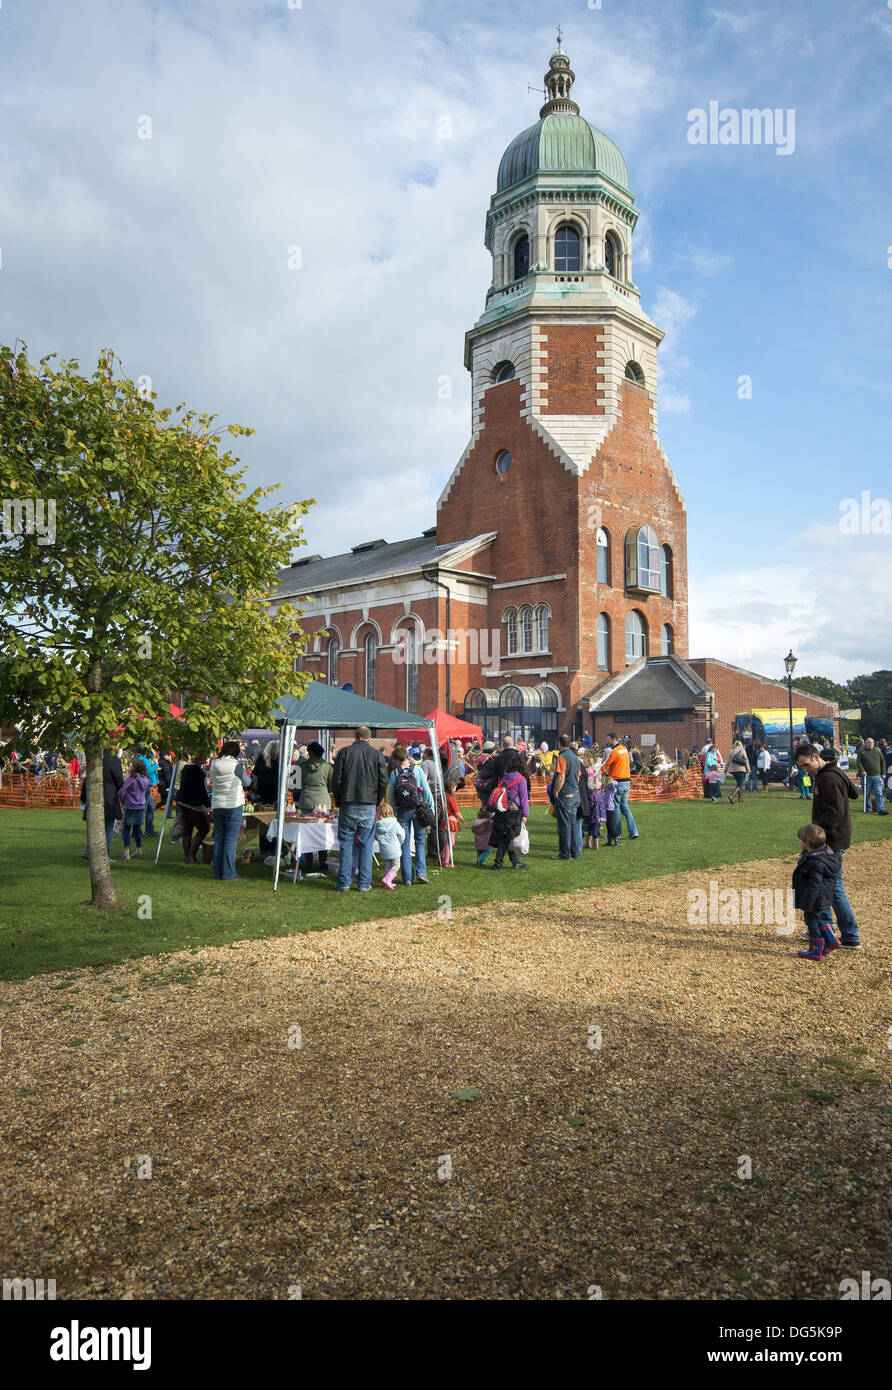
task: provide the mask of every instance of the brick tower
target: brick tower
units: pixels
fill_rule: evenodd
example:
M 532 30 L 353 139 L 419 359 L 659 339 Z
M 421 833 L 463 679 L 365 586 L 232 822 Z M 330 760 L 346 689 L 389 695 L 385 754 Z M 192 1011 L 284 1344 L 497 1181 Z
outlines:
M 486 222 L 485 243 L 492 256 L 493 276 L 483 314 L 466 336 L 465 363 L 472 376 L 472 438 L 438 501 L 437 542 L 445 545 L 488 530 L 498 533 L 482 563 L 496 580 L 489 593 L 488 624 L 501 632 L 499 668 L 486 676 L 490 685 L 551 686 L 569 716 L 598 686 L 639 656 L 687 655 L 686 519 L 683 498 L 660 443 L 657 428 L 657 350 L 663 335 L 643 310 L 632 277 L 632 238 L 637 218 L 624 159 L 613 141 L 582 118 L 571 94 L 575 75 L 559 40 L 545 78 L 547 97 L 538 122 L 512 140 L 502 159 Z

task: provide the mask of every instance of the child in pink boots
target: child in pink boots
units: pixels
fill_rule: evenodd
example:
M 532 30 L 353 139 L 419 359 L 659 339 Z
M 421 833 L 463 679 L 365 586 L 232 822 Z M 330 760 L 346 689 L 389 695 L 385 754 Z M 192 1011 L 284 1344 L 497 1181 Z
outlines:
M 388 802 L 383 802 L 378 808 L 378 818 L 376 834 L 380 854 L 385 863 L 385 870 L 382 880 L 382 886 L 392 891 L 395 887 L 394 880 L 400 864 L 402 845 L 405 839 L 405 831 L 396 818 L 393 808 Z

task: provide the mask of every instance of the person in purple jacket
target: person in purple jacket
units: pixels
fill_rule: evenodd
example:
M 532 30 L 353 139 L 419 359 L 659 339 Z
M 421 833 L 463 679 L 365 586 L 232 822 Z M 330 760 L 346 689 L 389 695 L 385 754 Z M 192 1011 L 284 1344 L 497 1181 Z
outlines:
M 142 827 L 145 814 L 147 792 L 151 782 L 143 759 L 137 758 L 132 762 L 128 776 L 124 780 L 117 797 L 122 809 L 124 850 L 121 861 L 130 861 L 130 851 L 131 832 L 136 844 L 133 858 L 142 858 Z
M 529 799 L 527 785 L 525 760 L 516 751 L 505 760 L 499 787 L 504 788 L 507 794 L 507 809 L 495 811 L 493 818 L 490 845 L 496 852 L 493 869 L 502 869 L 506 849 L 513 869 L 527 868 L 510 844 L 520 831 L 529 814 Z

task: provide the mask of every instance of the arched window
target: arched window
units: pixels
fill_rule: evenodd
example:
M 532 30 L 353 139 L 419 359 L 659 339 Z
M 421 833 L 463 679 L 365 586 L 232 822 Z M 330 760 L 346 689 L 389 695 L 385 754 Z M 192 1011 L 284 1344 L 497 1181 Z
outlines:
M 598 584 L 610 585 L 610 542 L 608 530 L 600 527 L 596 534 L 596 554 L 597 558 L 596 571 L 596 579 Z
M 524 654 L 533 653 L 533 611 L 531 607 L 525 606 L 521 611 L 521 627 L 522 649 Z
M 674 633 L 671 624 L 663 624 L 661 631 L 661 654 L 664 656 L 670 656 L 674 654 Z
M 668 598 L 673 598 L 673 583 L 672 552 L 670 546 L 662 545 L 660 552 L 660 593 Z
M 621 258 L 621 249 L 619 241 L 613 232 L 607 232 L 605 239 L 605 267 L 608 274 L 615 278 L 619 278 Z
M 625 628 L 626 642 L 626 665 L 630 664 L 639 658 L 647 656 L 647 630 L 644 618 L 637 610 L 632 610 L 627 616 Z
M 339 657 L 341 645 L 339 636 L 334 632 L 330 637 L 327 652 L 327 660 L 328 666 L 327 671 L 329 684 L 335 687 L 338 683 Z
M 377 636 L 372 632 L 366 637 L 364 645 L 365 655 L 365 694 L 367 699 L 376 700 L 377 652 Z
M 629 380 L 640 386 L 645 386 L 645 379 L 643 371 L 641 367 L 636 361 L 631 360 L 627 362 L 625 369 L 625 379 Z
M 404 644 L 404 653 L 406 668 L 406 710 L 418 714 L 418 635 L 415 624 L 405 629 Z
M 562 224 L 557 230 L 554 241 L 554 265 L 555 271 L 580 271 L 580 236 L 578 230 L 569 224 Z
M 516 609 L 510 608 L 505 612 L 503 619 L 506 627 L 506 635 L 507 655 L 511 656 L 517 654 L 518 650 L 518 615 Z
M 656 531 L 649 525 L 630 529 L 626 536 L 625 551 L 626 587 L 630 589 L 660 593 L 660 547 Z
M 537 639 L 537 648 L 540 653 L 549 652 L 549 631 L 550 609 L 547 604 L 539 604 L 535 610 Z
M 597 626 L 597 646 L 598 670 L 610 671 L 610 621 L 608 615 L 602 612 L 598 615 Z
M 513 276 L 515 280 L 525 277 L 529 270 L 529 264 L 530 246 L 528 237 L 524 234 L 516 241 L 513 252 Z
M 493 382 L 498 383 L 508 381 L 514 378 L 515 374 L 515 368 L 512 362 L 505 360 L 498 363 L 494 368 L 492 374 L 492 378 Z

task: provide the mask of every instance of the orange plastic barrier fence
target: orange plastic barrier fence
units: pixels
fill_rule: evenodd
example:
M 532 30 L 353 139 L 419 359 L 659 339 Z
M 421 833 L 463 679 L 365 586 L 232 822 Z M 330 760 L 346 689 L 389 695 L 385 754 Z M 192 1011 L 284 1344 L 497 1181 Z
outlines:
M 65 774 L 57 773 L 39 777 L 4 774 L 0 794 L 0 809 L 80 809 L 80 795 L 81 779 L 74 781 Z M 160 797 L 156 787 L 152 791 L 155 806 L 160 805 Z
M 671 784 L 666 776 L 644 774 L 631 777 L 629 800 L 634 801 L 669 801 L 682 799 L 703 798 L 702 772 L 695 767 L 684 771 L 680 779 Z M 548 805 L 547 787 L 548 779 L 542 776 L 533 776 L 531 780 L 531 804 Z M 471 778 L 464 789 L 455 794 L 459 807 L 476 807 L 479 803 Z

